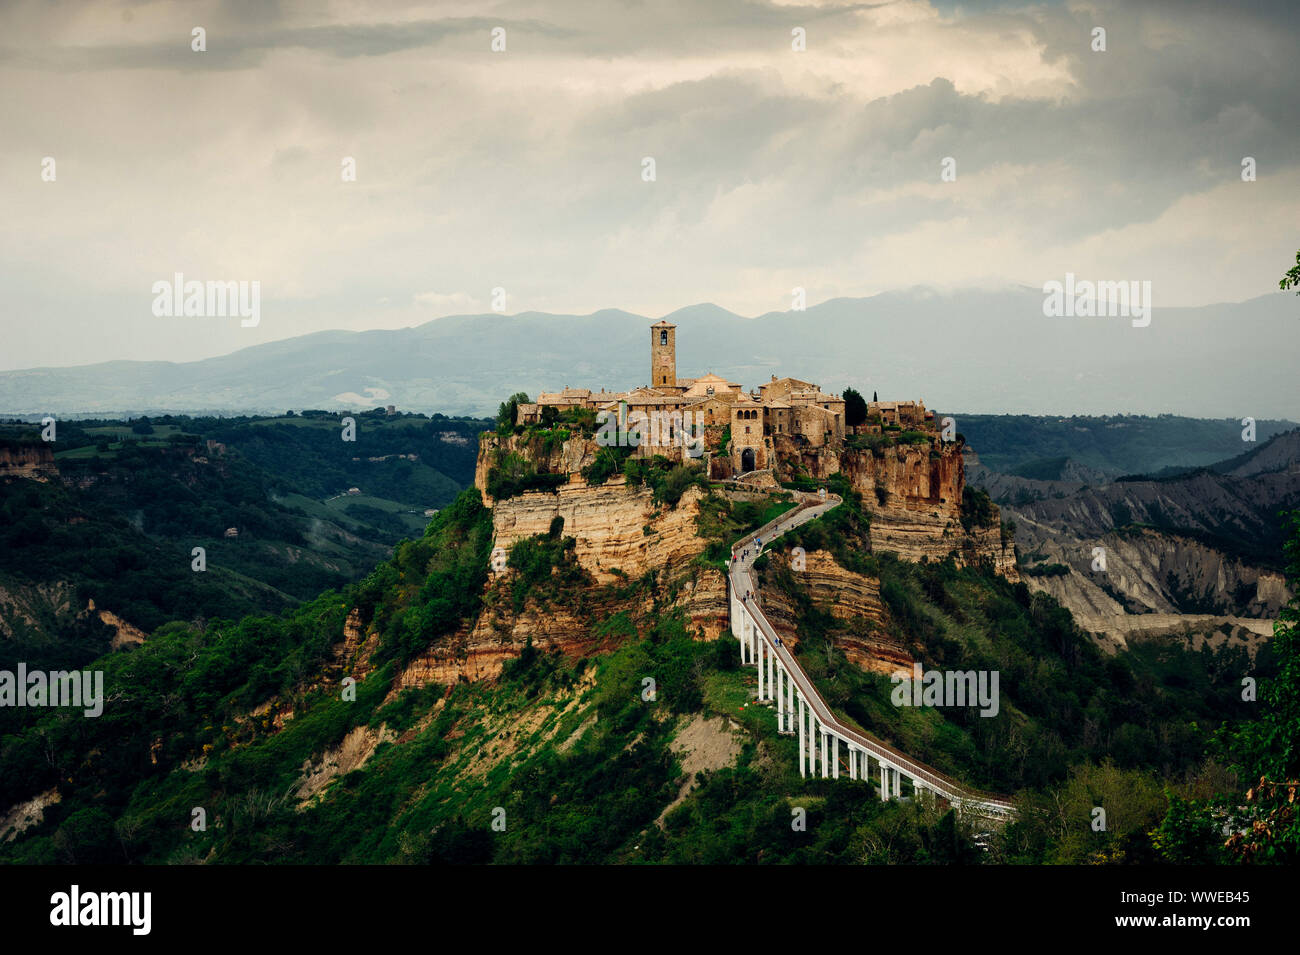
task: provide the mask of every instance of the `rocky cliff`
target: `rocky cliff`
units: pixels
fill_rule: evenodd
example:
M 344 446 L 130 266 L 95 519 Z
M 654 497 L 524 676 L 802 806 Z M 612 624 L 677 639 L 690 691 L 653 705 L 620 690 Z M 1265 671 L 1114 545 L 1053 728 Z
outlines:
M 44 481 L 59 476 L 51 445 L 42 443 L 11 446 L 0 446 L 0 478 L 25 478 Z
M 507 551 L 515 541 L 549 533 L 558 517 L 563 521 L 562 536 L 574 538 L 573 558 L 592 583 L 576 601 L 558 606 L 530 600 L 521 612 L 502 595 L 513 577 L 510 569 L 491 575 L 485 609 L 474 625 L 431 647 L 412 661 L 399 680 L 400 687 L 491 678 L 528 645 L 580 656 L 601 649 L 592 623 L 624 611 L 641 620 L 657 612 L 683 610 L 692 631 L 712 640 L 727 628 L 726 584 L 723 573 L 696 560 L 708 546 L 696 527 L 704 492 L 692 486 L 674 508 L 655 504 L 650 489 L 628 485 L 622 475 L 593 486 L 579 472 L 594 461 L 599 448 L 592 439 L 486 434 L 481 437 L 475 482 L 493 512 L 493 546 Z M 956 558 L 960 563 L 990 562 L 1001 574 L 1016 576 L 1014 549 L 1002 537 L 996 507 L 990 507 L 983 526 L 963 526 L 964 461 L 958 448 L 940 443 L 899 445 L 872 450 L 805 450 L 779 437 L 784 471 L 824 480 L 837 473 L 847 477 L 870 511 L 870 547 L 909 560 Z M 879 592 L 879 580 L 846 571 L 827 552 L 813 551 L 800 578 L 814 601 L 827 607 L 846 624 L 834 638 L 850 660 L 863 668 L 887 674 L 913 663 L 909 649 L 893 636 Z M 487 493 L 491 471 L 510 459 L 537 473 L 564 476 L 553 490 L 524 492 L 493 501 Z M 770 616 L 795 642 L 795 611 L 778 589 L 772 589 Z M 658 596 L 628 585 L 653 573 Z M 755 496 L 736 488 L 736 498 Z
M 480 447 L 477 484 L 492 507 L 494 547 L 507 551 L 519 539 L 548 534 L 556 518 L 563 519 L 563 536 L 574 538 L 573 559 L 589 581 L 580 592 L 563 594 L 558 602 L 530 599 L 520 611 L 507 596 L 515 572 L 509 568 L 491 573 L 484 608 L 474 625 L 436 643 L 414 659 L 399 678 L 399 687 L 493 678 L 531 642 L 536 649 L 577 656 L 597 652 L 609 639 L 596 635 L 596 624 L 622 611 L 641 621 L 656 613 L 684 612 L 690 632 L 715 640 L 727 626 L 726 582 L 722 571 L 696 562 L 708 543 L 696 533 L 699 504 L 704 495 L 698 487 L 690 487 L 674 507 L 655 503 L 650 489 L 628 485 L 620 475 L 601 485 L 590 485 L 575 471 L 594 460 L 595 442 L 576 438 L 539 451 L 535 443 L 485 434 Z M 541 471 L 568 474 L 568 482 L 551 491 L 531 491 L 493 502 L 486 496 L 487 474 L 499 450 L 523 455 Z M 654 589 L 630 586 L 653 574 Z
M 805 555 L 803 569 L 796 574 L 799 583 L 815 605 L 824 607 L 846 625 L 835 632 L 832 639 L 849 661 L 862 669 L 888 675 L 900 669 L 910 669 L 914 659 L 908 648 L 889 625 L 886 610 L 880 596 L 880 583 L 878 579 L 855 573 L 840 566 L 830 554 L 824 551 L 810 551 Z M 784 641 L 793 648 L 798 649 L 797 610 L 783 587 L 765 585 L 760 588 L 762 610 Z M 789 566 L 783 551 L 772 552 L 771 559 L 777 571 Z
M 971 468 L 972 479 L 1002 501 L 1025 565 L 1024 579 L 1032 589 L 1046 591 L 1070 609 L 1083 628 L 1101 636 L 1105 645 L 1120 646 L 1134 637 L 1181 635 L 1195 643 L 1225 639 L 1251 645 L 1271 634 L 1272 622 L 1291 595 L 1279 570 L 1282 558 L 1278 511 L 1300 505 L 1300 432 L 1289 432 L 1234 460 L 1160 479 L 1126 479 L 1093 486 L 1064 480 L 1046 481 L 1000 475 L 976 465 Z M 1096 548 L 1105 552 L 1105 570 L 1094 569 Z
M 474 483 L 483 495 L 485 503 L 492 506 L 492 500 L 488 492 L 488 477 L 490 470 L 507 455 L 514 454 L 529 462 L 538 472 L 561 475 L 570 475 L 572 479 L 578 479 L 582 469 L 592 464 L 599 448 L 594 439 L 583 437 L 572 437 L 565 440 L 547 440 L 531 434 L 501 436 L 494 432 L 485 432 L 480 437 L 479 452 L 476 462 Z
M 1002 538 L 999 512 L 994 505 L 984 526 L 962 526 L 962 505 L 965 486 L 965 465 L 959 444 L 901 444 L 870 450 L 801 449 L 786 437 L 778 438 L 778 453 L 787 468 L 804 473 L 815 480 L 824 480 L 837 473 L 844 475 L 861 495 L 871 515 L 871 542 L 873 550 L 894 552 L 905 560 L 941 560 L 952 554 L 961 563 L 990 562 L 999 574 L 1018 580 L 1013 542 Z
M 1105 637 L 1108 645 L 1121 646 L 1136 636 L 1184 635 L 1196 642 L 1222 634 L 1232 641 L 1252 645 L 1257 637 L 1268 637 L 1280 607 L 1291 598 L 1282 574 L 1253 566 L 1193 539 L 1148 528 L 1129 528 L 1087 538 L 1050 528 L 1018 514 L 1017 536 L 1020 548 L 1035 560 L 1024 578 L 1031 589 L 1047 592 L 1071 610 L 1082 628 Z M 1105 553 L 1105 570 L 1094 570 L 1094 547 Z M 1069 568 L 1065 573 L 1034 574 L 1031 567 L 1044 567 Z
M 578 563 L 602 584 L 625 578 L 636 578 L 653 569 L 672 572 L 686 564 L 703 551 L 705 544 L 695 533 L 701 490 L 692 487 L 675 508 L 654 505 L 650 490 L 639 487 L 629 488 L 620 476 L 600 486 L 590 486 L 577 475 L 554 493 L 530 492 L 495 503 L 493 510 L 495 545 L 507 549 L 519 538 L 546 533 L 556 516 L 564 520 L 564 535 L 575 538 Z

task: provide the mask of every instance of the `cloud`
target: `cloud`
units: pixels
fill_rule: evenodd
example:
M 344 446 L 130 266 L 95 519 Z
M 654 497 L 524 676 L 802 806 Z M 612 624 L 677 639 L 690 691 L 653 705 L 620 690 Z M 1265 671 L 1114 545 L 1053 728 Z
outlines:
M 464 292 L 445 293 L 431 292 L 424 292 L 415 295 L 413 299 L 416 304 L 444 315 L 475 310 L 481 308 L 480 300 Z
M 0 269 L 7 295 L 5 366 L 68 364 L 110 358 L 196 358 L 319 329 L 394 327 L 484 308 L 493 287 L 506 287 L 510 309 L 586 313 L 613 306 L 652 315 L 708 300 L 749 315 L 787 307 L 792 286 L 806 287 L 811 301 L 917 284 L 1036 284 L 1065 272 L 1157 279 L 1164 305 L 1242 299 L 1269 292 L 1291 260 L 1300 213 L 1300 69 L 1297 12 L 1284 4 L 1127 3 L 719 3 L 593 4 L 570 1 L 440 4 L 435 19 L 422 4 L 204 3 L 189 5 L 11 3 L 0 14 L 0 129 L 8 228 L 0 237 Z M 204 278 L 261 280 L 263 323 L 256 329 L 161 324 L 148 313 L 151 282 L 179 271 Z M 488 29 L 507 26 L 507 53 L 490 52 Z M 190 52 L 189 30 L 208 28 L 208 53 Z M 1259 181 L 1240 182 L 1241 157 L 1257 158 Z M 1091 52 L 1090 29 L 1105 24 L 1108 52 Z M 58 181 L 40 181 L 40 158 L 57 158 Z M 790 50 L 792 27 L 807 29 L 808 51 Z M 341 181 L 341 158 L 356 158 L 357 181 Z M 657 181 L 641 181 L 642 157 L 656 158 Z M 942 158 L 956 159 L 956 182 L 940 181 Z

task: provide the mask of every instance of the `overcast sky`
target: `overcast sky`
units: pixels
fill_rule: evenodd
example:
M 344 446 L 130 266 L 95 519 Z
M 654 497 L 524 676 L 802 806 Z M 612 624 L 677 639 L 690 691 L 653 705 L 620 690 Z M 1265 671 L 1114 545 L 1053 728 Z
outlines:
M 750 315 L 789 307 L 791 287 L 806 287 L 809 303 L 911 286 L 1035 285 L 1064 277 L 1151 280 L 1157 307 L 1243 300 L 1273 291 L 1300 243 L 1300 3 L 952 3 L 935 0 L 811 4 L 706 0 L 473 3 L 10 2 L 0 9 L 0 369 L 125 358 L 189 360 L 317 330 L 402 327 L 449 314 L 489 311 L 493 286 L 507 289 L 507 310 L 584 313 L 611 306 L 653 316 L 704 300 Z M 189 278 L 260 281 L 261 324 L 155 318 L 151 285 L 178 272 Z M 506 28 L 506 52 L 490 51 L 492 28 Z M 342 182 L 341 161 L 355 156 L 357 182 Z M 1256 158 L 1258 181 L 1242 182 L 1244 156 Z M 1093 27 L 1106 28 L 1106 52 L 1091 50 Z M 193 28 L 205 28 L 207 52 L 191 51 Z M 955 159 L 956 181 L 940 181 L 943 157 Z M 42 182 L 42 158 L 54 157 L 57 180 Z M 655 158 L 657 180 L 642 181 L 643 157 Z M 793 28 L 806 30 L 806 52 L 791 50 Z

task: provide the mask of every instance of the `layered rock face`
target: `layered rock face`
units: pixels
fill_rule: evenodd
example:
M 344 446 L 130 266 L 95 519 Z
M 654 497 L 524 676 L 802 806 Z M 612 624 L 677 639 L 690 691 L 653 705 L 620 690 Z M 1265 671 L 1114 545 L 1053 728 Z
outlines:
M 621 598 L 618 585 L 655 572 L 661 593 L 672 595 L 660 609 L 685 611 L 689 631 L 714 640 L 728 627 L 726 584 L 723 572 L 694 563 L 707 544 L 695 531 L 702 490 L 690 487 L 675 507 L 655 504 L 649 488 L 629 487 L 621 476 L 593 487 L 570 469 L 568 483 L 551 492 L 530 492 L 492 502 L 495 547 L 507 549 L 518 539 L 547 534 L 556 516 L 564 520 L 563 536 L 575 538 L 574 560 L 591 577 L 593 586 L 573 596 L 573 604 L 539 606 L 531 599 L 520 613 L 504 595 L 514 572 L 508 570 L 490 575 L 487 605 L 473 626 L 435 644 L 413 660 L 399 678 L 398 688 L 497 677 L 507 661 L 517 657 L 530 640 L 538 650 L 586 656 L 605 648 L 605 638 L 594 636 L 592 623 L 626 610 L 634 619 L 653 612 L 651 597 Z M 595 442 L 573 439 L 536 461 L 542 469 L 556 471 L 584 466 L 594 458 Z M 487 470 L 498 447 L 528 455 L 528 447 L 516 447 L 513 438 L 502 439 L 486 435 L 481 446 L 477 482 L 486 499 Z
M 1255 563 L 1270 551 L 1281 557 L 1277 511 L 1300 504 L 1300 430 L 1282 435 L 1240 459 L 1158 480 L 1137 478 L 1089 485 L 1069 480 L 1046 481 L 996 474 L 969 460 L 971 479 L 1002 499 L 1027 568 L 1023 578 L 1032 589 L 1047 592 L 1072 611 L 1081 626 L 1098 636 L 1105 647 L 1118 647 L 1135 638 L 1183 636 L 1195 646 L 1201 641 L 1239 643 L 1252 647 L 1271 634 L 1273 621 L 1291 596 L 1281 573 Z M 1096 548 L 1105 551 L 1106 570 L 1093 570 Z M 1051 574 L 1033 573 L 1033 568 L 1056 564 Z
M 570 656 L 583 656 L 599 651 L 601 642 L 593 638 L 590 621 L 563 608 L 548 607 L 541 611 L 531 605 L 522 613 L 515 614 L 509 610 L 485 610 L 472 630 L 462 628 L 450 638 L 431 646 L 412 660 L 400 676 L 396 689 L 435 683 L 448 686 L 461 681 L 471 682 L 498 677 L 506 662 L 518 657 L 529 641 L 541 652 L 558 651 Z
M 1191 638 L 1194 646 L 1223 634 L 1230 643 L 1241 643 L 1252 648 L 1257 639 L 1270 637 L 1274 618 L 1291 597 L 1283 575 L 1242 562 L 1193 539 L 1149 529 L 1108 533 L 1084 540 L 1021 517 L 1016 529 L 1021 548 L 1046 563 L 1069 567 L 1068 573 L 1048 576 L 1024 575 L 1030 589 L 1047 592 L 1070 610 L 1084 629 L 1103 636 L 1107 647 L 1122 647 L 1133 638 L 1176 635 Z M 1105 549 L 1106 571 L 1092 571 L 1094 546 Z
M 564 519 L 564 536 L 575 537 L 577 561 L 600 583 L 611 583 L 621 578 L 614 569 L 633 579 L 651 569 L 673 570 L 687 563 L 704 550 L 705 542 L 696 535 L 696 518 L 702 491 L 691 487 L 674 509 L 654 504 L 648 488 L 628 488 L 622 476 L 592 487 L 576 476 L 554 493 L 531 492 L 494 503 L 493 510 L 495 546 L 507 548 L 520 538 L 547 533 L 555 516 Z
M 828 608 L 833 615 L 848 625 L 834 640 L 850 662 L 862 669 L 888 675 L 899 669 L 911 669 L 913 657 L 906 646 L 888 628 L 886 611 L 880 596 L 879 580 L 851 572 L 842 567 L 826 551 L 812 551 L 805 554 L 803 570 L 798 573 L 799 580 L 815 604 Z M 794 648 L 798 647 L 796 608 L 779 587 L 761 587 L 760 592 L 762 610 L 784 641 Z M 782 552 L 776 551 L 770 557 L 777 566 L 787 564 Z
M 47 444 L 25 445 L 14 447 L 0 447 L 0 478 L 25 478 L 44 481 L 57 477 L 58 473 L 51 446 Z
M 838 473 L 846 476 L 871 513 L 870 536 L 873 550 L 893 552 L 906 561 L 941 560 L 952 554 L 959 563 L 991 562 L 995 571 L 1013 580 L 1018 579 L 1013 543 L 1002 539 L 998 509 L 992 507 L 992 522 L 986 527 L 963 528 L 961 510 L 965 479 L 965 466 L 960 446 L 940 443 L 896 445 L 875 450 L 800 449 L 786 437 L 777 440 L 783 461 L 795 463 L 817 481 Z
M 613 593 L 593 594 L 591 601 L 575 607 L 548 605 L 540 607 L 531 601 L 517 614 L 507 600 L 492 601 L 471 629 L 464 628 L 415 657 L 400 676 L 395 690 L 433 682 L 445 685 L 493 678 L 499 675 L 507 661 L 517 658 L 529 642 L 541 652 L 557 651 L 570 656 L 585 656 L 615 648 L 621 637 L 598 637 L 593 633 L 592 618 L 604 619 L 624 611 L 642 619 L 654 609 L 650 600 L 621 601 Z M 688 629 L 706 639 L 717 639 L 728 626 L 726 584 L 721 571 L 700 569 L 695 579 L 681 580 L 677 597 L 662 608 L 667 611 L 681 609 L 686 613 Z M 508 580 L 509 572 L 499 576 Z
M 702 490 L 691 487 L 674 508 L 655 504 L 649 488 L 629 487 L 620 475 L 601 485 L 588 485 L 579 472 L 595 460 L 598 444 L 583 437 L 545 444 L 534 437 L 485 435 L 481 438 L 475 482 L 493 513 L 494 546 L 508 550 L 518 539 L 547 534 L 556 517 L 564 519 L 562 535 L 575 538 L 574 558 L 593 583 L 563 606 L 527 604 L 521 613 L 504 596 L 513 572 L 491 575 L 486 606 L 474 625 L 434 644 L 410 663 L 394 688 L 492 678 L 531 641 L 535 648 L 585 656 L 605 648 L 590 623 L 624 611 L 641 620 L 654 611 L 650 597 L 615 598 L 619 584 L 656 573 L 660 592 L 671 595 L 659 610 L 684 610 L 691 631 L 714 640 L 729 628 L 726 582 L 721 571 L 701 566 L 696 560 L 707 544 L 696 532 Z M 797 456 L 801 469 L 815 479 L 845 473 L 871 511 L 871 543 L 874 550 L 892 551 L 907 560 L 955 558 L 960 562 L 990 561 L 1002 574 L 1015 575 L 1014 553 L 996 524 L 966 532 L 960 523 L 964 468 L 960 453 L 950 446 L 902 445 L 874 452 L 824 449 L 802 452 L 791 442 L 784 452 Z M 890 631 L 877 580 L 844 570 L 828 552 L 808 553 L 801 579 L 815 602 L 828 606 L 847 625 L 837 640 L 851 662 L 887 675 L 914 662 L 910 652 Z M 489 471 L 502 455 L 519 454 L 540 472 L 566 475 L 568 481 L 552 491 L 531 491 L 493 502 L 486 493 Z M 796 612 L 779 590 L 764 591 L 768 615 L 796 644 Z M 369 635 L 349 634 L 350 655 L 369 641 Z M 754 496 L 737 488 L 737 498 Z

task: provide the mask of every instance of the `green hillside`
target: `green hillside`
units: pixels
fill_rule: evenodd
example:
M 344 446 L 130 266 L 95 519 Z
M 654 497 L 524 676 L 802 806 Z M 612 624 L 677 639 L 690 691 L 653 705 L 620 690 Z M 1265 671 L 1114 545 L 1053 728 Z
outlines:
M 1018 790 L 1023 821 L 982 837 L 952 815 L 910 802 L 878 802 L 869 783 L 798 778 L 794 738 L 776 735 L 774 712 L 752 704 L 753 671 L 738 668 L 734 640 L 699 641 L 672 607 L 682 583 L 650 574 L 640 580 L 598 586 L 576 565 L 561 523 L 511 549 L 513 574 L 486 588 L 491 518 L 470 489 L 364 580 L 273 617 L 166 625 L 146 644 L 102 659 L 107 686 L 131 689 L 98 719 L 52 714 L 6 739 L 0 749 L 0 806 L 56 789 L 62 799 L 46 808 L 44 821 L 0 847 L 0 860 L 11 862 L 818 862 L 1147 861 L 1161 858 L 1152 837 L 1174 795 L 1234 787 L 1204 755 L 1211 728 L 1244 715 L 1237 689 L 1244 662 L 1231 654 L 1158 647 L 1102 659 L 1052 601 L 977 569 L 908 565 L 874 554 L 890 615 L 929 665 L 1002 668 L 1003 707 L 998 719 L 965 718 L 934 709 L 903 714 L 884 704 L 886 687 L 850 667 L 835 644 L 835 624 L 771 561 L 767 586 L 782 586 L 808 606 L 800 655 L 830 700 L 849 719 L 967 781 Z M 592 650 L 567 657 L 528 649 L 496 681 L 392 690 L 397 669 L 430 644 L 441 644 L 490 606 L 520 599 L 533 611 L 576 613 L 587 621 Z M 352 700 L 346 698 L 335 648 L 350 608 L 381 634 Z M 736 726 L 735 755 L 688 774 L 681 739 L 731 740 L 719 720 Z M 840 518 L 799 529 L 847 555 L 857 553 L 852 506 Z M 756 526 L 765 506 L 747 503 L 742 516 L 715 494 L 703 528 Z M 1069 811 L 1104 795 L 1114 825 L 1095 834 Z M 371 754 L 362 766 L 346 772 L 322 758 L 346 739 Z M 692 566 L 696 582 L 719 572 L 703 560 Z M 196 807 L 205 810 L 206 829 L 192 829 Z
M 41 666 L 86 661 L 103 654 L 112 631 L 83 613 L 89 602 L 147 633 L 169 621 L 243 617 L 249 613 L 276 612 L 363 577 L 403 538 L 422 533 L 431 512 L 450 503 L 472 479 L 481 421 L 389 414 L 380 411 L 356 414 L 356 441 L 342 441 L 339 417 L 321 412 L 233 419 L 168 416 L 151 419 L 59 421 L 54 455 L 59 477 L 48 482 L 0 479 L 0 635 L 0 661 L 20 658 Z M 36 425 L 0 423 L 0 443 L 15 447 L 41 444 Z M 191 568 L 195 547 L 204 548 L 207 570 L 199 574 Z

